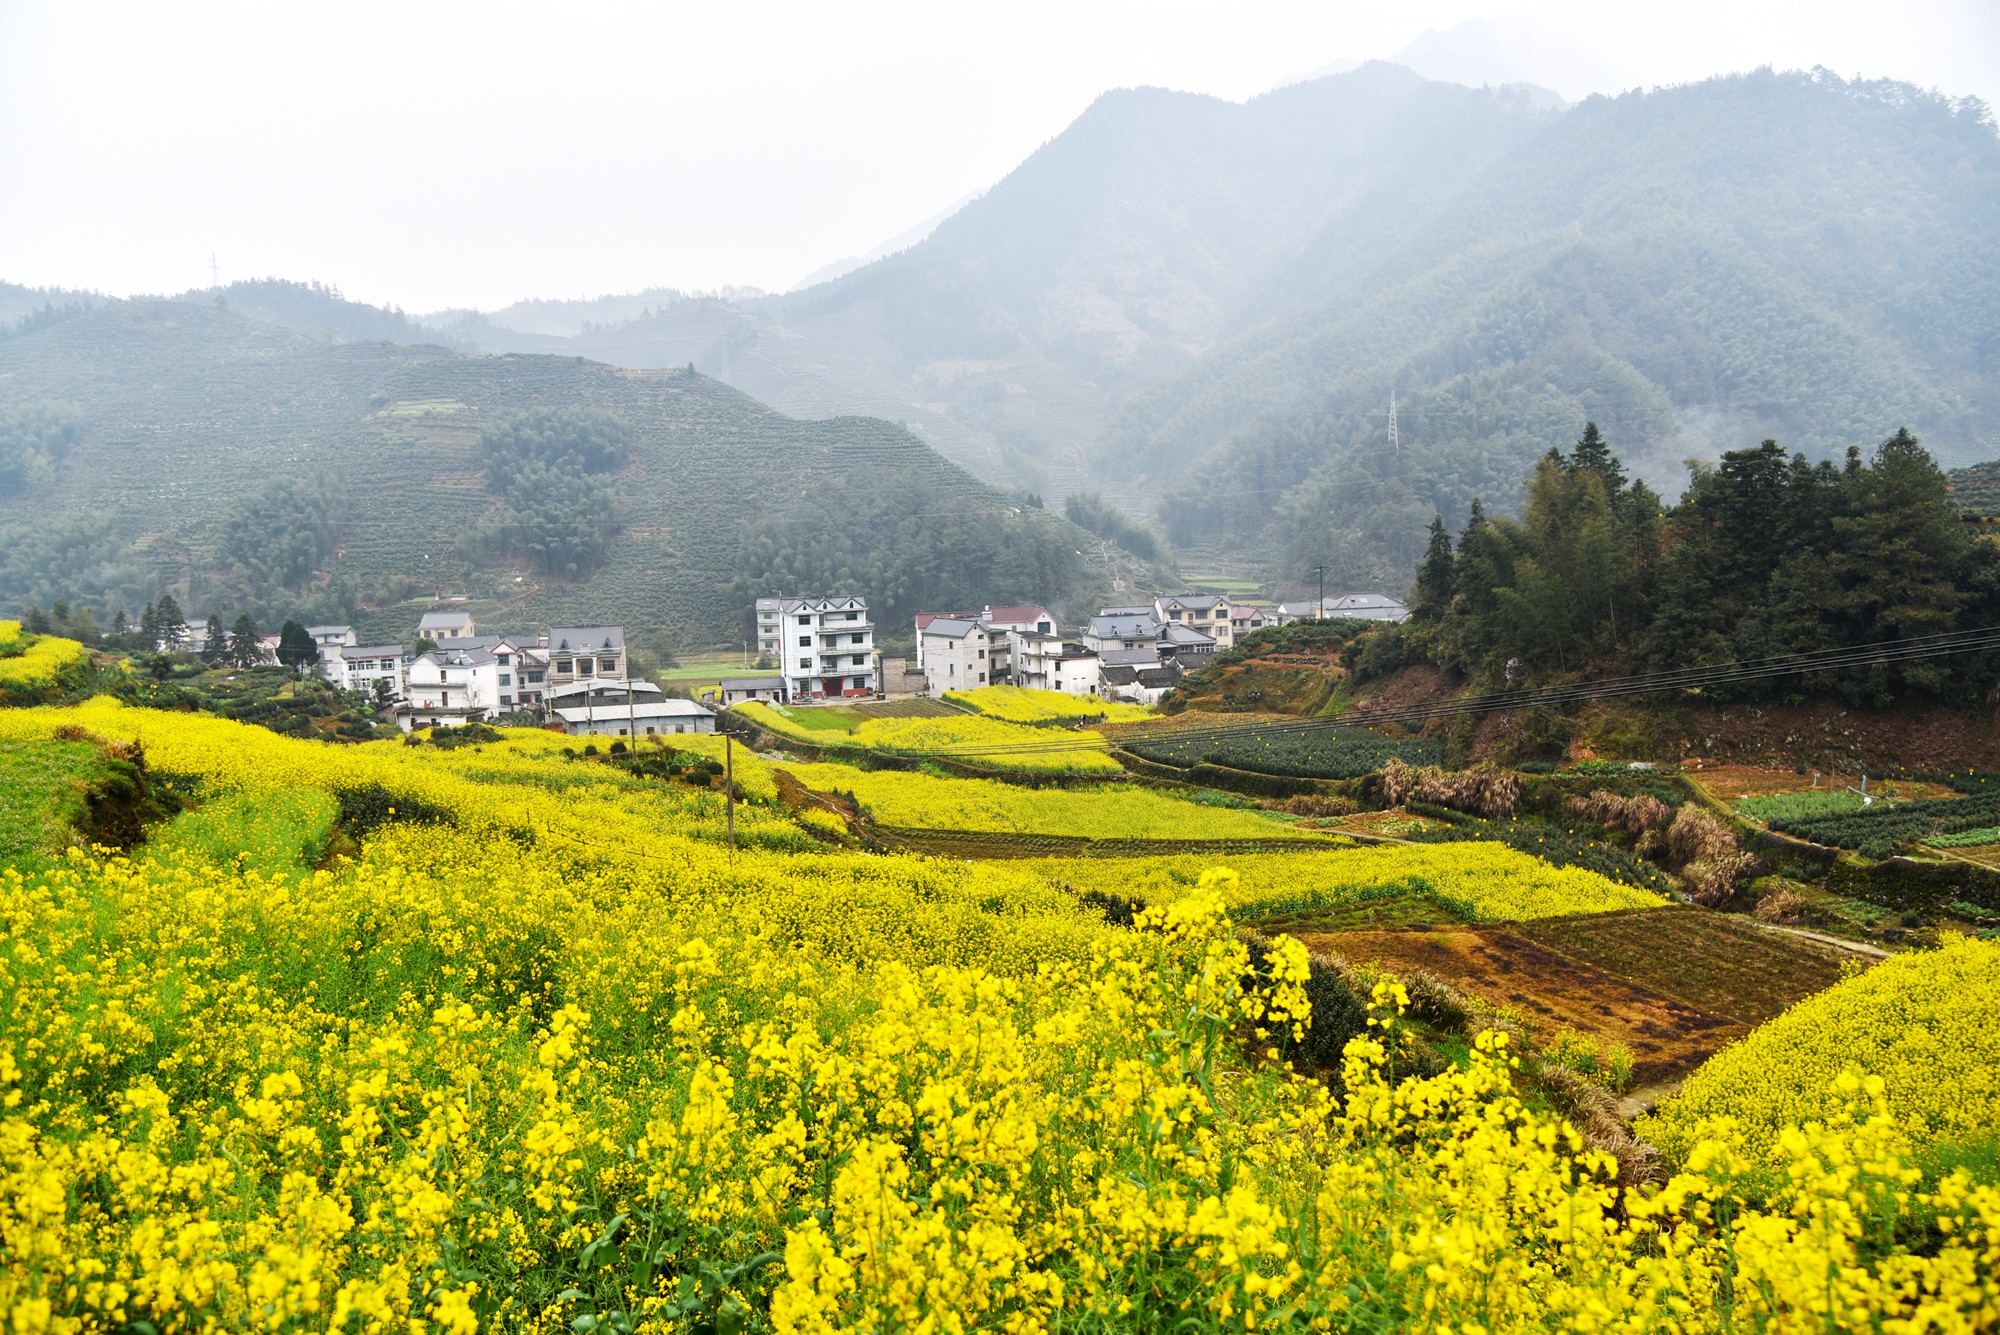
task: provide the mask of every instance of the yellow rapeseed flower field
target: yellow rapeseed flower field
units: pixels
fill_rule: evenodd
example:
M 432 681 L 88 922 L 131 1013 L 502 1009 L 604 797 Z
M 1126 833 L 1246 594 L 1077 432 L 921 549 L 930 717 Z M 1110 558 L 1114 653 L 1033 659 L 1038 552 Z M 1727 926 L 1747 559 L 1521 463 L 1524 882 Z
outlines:
M 1645 1133 L 1671 1155 L 1685 1153 L 1708 1117 L 1734 1117 L 1754 1144 L 1769 1145 L 1790 1125 L 1826 1117 L 1838 1101 L 1830 1083 L 1845 1069 L 1855 1065 L 1884 1079 L 1888 1095 L 1906 1128 L 1922 1144 L 1993 1140 L 2000 1128 L 2000 942 L 1958 938 L 1937 951 L 1901 954 L 1801 1002 L 1711 1058 L 1644 1124 Z
M 1236 855 L 1227 862 L 1234 875 L 1226 887 L 1227 907 L 1247 917 L 1348 906 L 1374 899 L 1422 893 L 1473 921 L 1510 921 L 1659 906 L 1667 902 L 1659 895 L 1615 882 L 1586 869 L 1557 867 L 1501 844 L 1485 841 Z M 1079 890 L 1096 890 L 1155 904 L 1171 903 L 1196 891 L 1214 861 L 1194 854 L 1117 860 L 1039 860 L 1025 864 Z
M 968 691 L 948 691 L 945 698 L 989 717 L 1015 723 L 1043 723 L 1088 718 L 1117 723 L 1139 721 L 1154 717 L 1152 707 L 1087 696 L 1075 696 L 1062 692 L 1012 686 L 987 686 Z
M 982 831 L 1111 839 L 1173 839 L 1214 840 L 1322 837 L 1253 811 L 1204 806 L 1143 787 L 1115 786 L 1081 789 L 1031 789 L 997 780 L 947 778 L 917 773 L 865 770 L 839 763 L 785 765 L 806 786 L 818 791 L 851 793 L 877 821 L 891 827 Z
M 1305 951 L 1281 937 L 1258 966 L 1229 923 L 1232 876 L 1211 873 L 1116 929 L 1032 869 L 825 851 L 768 803 L 743 811 L 758 840 L 731 858 L 707 792 L 639 781 L 529 735 L 451 751 L 395 744 L 336 749 L 218 721 L 96 705 L 0 713 L 0 736 L 35 738 L 69 726 L 144 745 L 151 766 L 199 781 L 204 801 L 133 858 L 73 856 L 47 873 L 0 875 L 0 1321 L 8 1332 L 186 1330 L 407 1332 L 1269 1330 L 1991 1330 L 2000 1319 L 2000 1190 L 1960 1171 L 1923 1190 L 1880 1083 L 1843 1073 L 1828 1117 L 1760 1152 L 1725 1125 L 1690 1149 L 1688 1171 L 1654 1188 L 1628 1188 L 1574 1130 L 1520 1100 L 1504 1038 L 1483 1035 L 1464 1064 L 1427 1079 L 1393 1080 L 1405 1039 L 1395 984 L 1376 988 L 1375 1026 L 1346 1051 L 1342 1099 L 1270 1055 L 1276 1035 L 1310 1022 Z M 1746 1183 L 1776 1181 L 1767 1201 L 1745 1199 Z
M 1122 767 L 1102 749 L 1102 735 L 1085 730 L 1053 730 L 973 716 L 942 718 L 870 718 L 847 733 L 803 727 L 775 709 L 753 702 L 733 707 L 735 712 L 771 732 L 821 748 L 836 749 L 844 747 L 898 754 L 933 755 L 990 769 L 1048 773 L 1122 774 Z
M 0 621 L 0 687 L 44 685 L 54 681 L 64 668 L 83 662 L 90 652 L 78 641 L 54 636 L 25 636 L 18 621 Z

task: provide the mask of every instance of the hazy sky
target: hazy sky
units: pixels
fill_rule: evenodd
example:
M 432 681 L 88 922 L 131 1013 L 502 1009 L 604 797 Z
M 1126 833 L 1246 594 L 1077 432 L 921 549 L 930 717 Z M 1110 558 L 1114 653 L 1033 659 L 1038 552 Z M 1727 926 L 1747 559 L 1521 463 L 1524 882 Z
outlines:
M 461 4 L 422 0 L 226 4 L 0 1 L 0 279 L 128 293 L 206 286 L 213 251 L 224 281 L 270 274 L 335 283 L 352 297 L 418 310 L 667 287 L 786 286 L 822 264 L 866 249 L 999 178 L 1111 87 L 1151 84 L 1241 99 L 1336 60 L 1391 56 L 1422 34 L 1484 16 L 1534 31 L 1617 90 L 1767 64 L 1896 77 L 2000 103 L 2000 0 L 1593 0 L 1225 2 L 787 3 Z

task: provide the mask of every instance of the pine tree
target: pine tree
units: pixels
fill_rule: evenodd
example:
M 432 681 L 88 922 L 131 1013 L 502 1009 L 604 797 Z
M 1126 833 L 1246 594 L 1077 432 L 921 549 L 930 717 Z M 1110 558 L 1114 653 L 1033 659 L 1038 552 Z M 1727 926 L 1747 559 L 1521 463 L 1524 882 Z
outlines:
M 157 634 L 162 648 L 170 652 L 179 648 L 186 637 L 188 628 L 184 615 L 177 602 L 169 592 L 160 597 L 155 610 Z
M 159 649 L 159 623 L 155 603 L 149 602 L 143 610 L 140 620 L 140 635 L 143 642 L 142 648 L 149 653 Z
M 281 629 L 277 655 L 281 663 L 302 675 L 308 670 L 319 663 L 321 657 L 319 647 L 302 625 L 294 620 L 287 620 Z
M 1582 435 L 1578 441 L 1567 466 L 1573 471 L 1582 470 L 1596 471 L 1603 479 L 1607 496 L 1614 501 L 1626 486 L 1626 475 L 1622 464 L 1612 452 L 1594 421 L 1587 421 Z
M 120 608 L 114 614 L 110 631 L 111 642 L 118 647 L 125 647 L 132 630 L 130 617 L 124 609 Z
M 229 661 L 238 668 L 248 668 L 256 666 L 262 656 L 261 633 L 249 612 L 243 612 L 233 623 L 228 645 Z
M 1441 515 L 1435 515 L 1431 525 L 1426 552 L 1419 566 L 1412 590 L 1412 616 L 1424 620 L 1435 620 L 1445 615 L 1449 610 L 1454 591 L 1455 562 L 1452 543 Z
M 226 660 L 228 653 L 228 648 L 224 635 L 221 620 L 218 613 L 211 611 L 206 620 L 202 658 L 212 665 L 218 665 Z

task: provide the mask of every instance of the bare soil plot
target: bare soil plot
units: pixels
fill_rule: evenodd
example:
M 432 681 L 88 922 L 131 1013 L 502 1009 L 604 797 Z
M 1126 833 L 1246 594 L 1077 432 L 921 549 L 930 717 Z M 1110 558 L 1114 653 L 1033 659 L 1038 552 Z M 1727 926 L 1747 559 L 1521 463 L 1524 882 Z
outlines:
M 1362 812 L 1340 818 L 1333 826 L 1337 831 L 1392 838 L 1403 838 L 1441 828 L 1441 823 L 1408 813 L 1398 808 L 1381 811 Z
M 1646 1085 L 1685 1073 L 1752 1027 L 1677 998 L 1596 969 L 1508 928 L 1461 928 L 1305 933 L 1299 938 L 1311 949 L 1329 951 L 1352 960 L 1376 962 L 1392 971 L 1423 970 L 1469 994 L 1517 1012 L 1543 1037 L 1565 1026 L 1628 1047 L 1634 1055 L 1633 1084 Z
M 1515 929 L 1525 937 L 1618 978 L 1694 1004 L 1750 1027 L 1776 1016 L 1796 1002 L 1840 980 L 1842 961 L 1859 958 L 1855 953 L 1793 935 L 1764 930 L 1739 918 L 1689 907 L 1672 907 L 1532 922 Z
M 1836 791 L 1860 786 L 1862 776 L 1858 774 L 1835 774 L 1730 764 L 1726 765 L 1707 765 L 1689 769 L 1689 776 L 1711 795 L 1731 805 L 1744 796 L 1786 794 L 1814 789 Z M 1957 796 L 1955 791 L 1945 786 L 1906 779 L 1886 780 L 1874 775 L 1870 780 L 1870 792 L 1884 796 L 1910 799 Z

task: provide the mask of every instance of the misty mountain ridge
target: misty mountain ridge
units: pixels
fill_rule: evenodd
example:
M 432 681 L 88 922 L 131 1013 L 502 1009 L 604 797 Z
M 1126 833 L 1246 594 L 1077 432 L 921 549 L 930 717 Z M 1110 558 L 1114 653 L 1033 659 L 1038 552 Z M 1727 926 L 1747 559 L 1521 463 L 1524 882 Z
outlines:
M 1473 496 L 1507 511 L 1533 458 L 1596 417 L 1640 474 L 1674 495 L 1682 462 L 1769 437 L 1822 457 L 1909 425 L 1948 466 L 2000 453 L 2000 146 L 1985 108 L 1895 83 L 1765 71 L 1561 107 L 1540 90 L 1459 86 L 1378 62 L 1239 102 L 1146 88 L 1108 93 L 1017 169 L 910 247 L 829 281 L 787 294 L 606 299 L 601 321 L 567 303 L 516 303 L 512 329 L 490 316 L 390 332 L 335 335 L 445 342 L 463 351 L 576 353 L 624 367 L 695 366 L 796 417 L 862 414 L 896 420 L 987 481 L 1055 496 L 1087 488 L 1162 520 L 1184 548 L 1231 553 L 1249 571 L 1275 579 L 1322 560 L 1349 582 L 1404 580 L 1431 512 L 1459 523 Z M 1390 393 L 1398 395 L 1401 449 L 1387 451 Z

